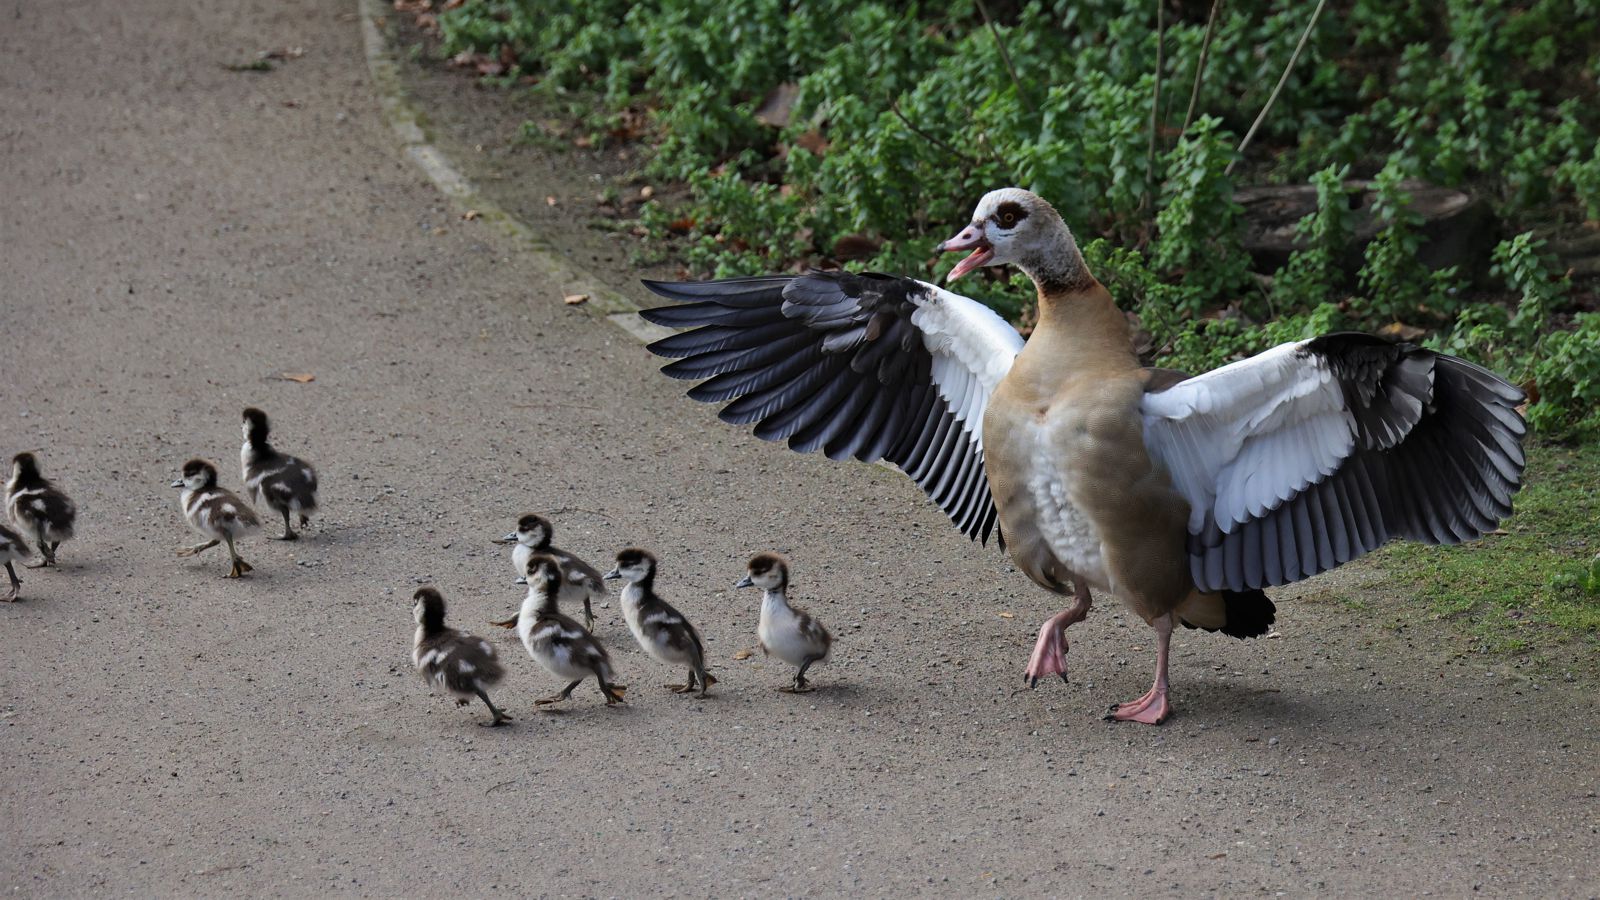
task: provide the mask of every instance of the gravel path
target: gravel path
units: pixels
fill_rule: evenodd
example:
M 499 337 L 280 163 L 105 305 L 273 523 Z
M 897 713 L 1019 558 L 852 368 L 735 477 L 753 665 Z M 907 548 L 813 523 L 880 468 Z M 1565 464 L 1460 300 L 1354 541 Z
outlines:
M 1051 606 L 993 550 L 969 545 L 898 475 L 793 455 L 723 427 L 663 378 L 633 339 L 561 300 L 494 230 L 461 219 L 399 154 L 372 96 L 350 3 L 299 0 L 19 0 L 0 13 L 0 335 L 0 452 L 33 449 L 81 505 L 80 538 L 62 548 L 63 570 L 25 573 L 24 602 L 0 609 L 0 752 L 6 760 L 0 884 L 21 895 L 485 894 L 614 895 L 1354 893 L 1596 895 L 1600 890 L 1600 740 L 1587 684 L 1534 682 L 1453 655 L 1438 634 L 1380 630 L 1338 604 L 1279 595 L 1282 638 L 1242 643 L 1188 631 L 1175 639 L 1175 719 L 1159 730 L 1101 723 L 1094 710 L 1145 690 L 1151 663 L 1147 631 L 1106 603 L 1072 633 L 1074 683 L 1014 694 L 1035 627 Z M 443 589 L 455 624 L 482 632 L 521 597 L 495 538 L 528 508 L 555 512 L 559 543 L 599 560 L 628 542 L 660 552 L 662 593 L 699 623 L 722 681 L 709 701 L 680 698 L 657 687 L 674 676 L 632 649 L 614 603 L 598 612 L 633 702 L 608 710 L 590 686 L 559 713 L 536 713 L 531 701 L 556 686 L 499 633 L 512 673 L 496 696 L 518 723 L 492 732 L 428 691 L 409 670 L 410 594 L 421 582 Z M 251 577 L 227 582 L 224 557 L 174 558 L 188 536 L 167 483 L 189 455 L 213 456 L 237 488 L 238 410 L 252 403 L 274 415 L 281 446 L 322 467 L 326 513 L 300 544 L 246 541 Z M 746 554 L 766 548 L 794 556 L 797 596 L 838 634 L 836 664 L 817 670 L 813 695 L 776 694 L 784 670 L 734 653 L 753 646 L 757 597 L 731 590 Z M 284 46 L 306 50 L 265 74 L 223 68 Z

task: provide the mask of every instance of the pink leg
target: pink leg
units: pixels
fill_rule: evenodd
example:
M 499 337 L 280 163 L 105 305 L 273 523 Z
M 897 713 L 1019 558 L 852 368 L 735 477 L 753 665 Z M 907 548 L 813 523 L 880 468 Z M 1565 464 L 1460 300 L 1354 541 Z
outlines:
M 1170 639 L 1174 625 L 1173 616 L 1169 614 L 1158 619 L 1153 624 L 1158 636 L 1156 675 L 1151 690 L 1136 700 L 1114 706 L 1110 717 L 1120 721 L 1134 721 L 1154 725 L 1162 723 L 1170 713 L 1171 709 L 1168 699 L 1168 659 Z
M 1091 597 L 1087 585 L 1079 579 L 1075 587 L 1073 605 L 1058 613 L 1042 625 L 1032 654 L 1024 674 L 1024 680 L 1031 689 L 1040 678 L 1057 673 L 1066 682 L 1066 655 L 1068 648 L 1064 630 L 1069 626 L 1084 619 L 1090 609 Z

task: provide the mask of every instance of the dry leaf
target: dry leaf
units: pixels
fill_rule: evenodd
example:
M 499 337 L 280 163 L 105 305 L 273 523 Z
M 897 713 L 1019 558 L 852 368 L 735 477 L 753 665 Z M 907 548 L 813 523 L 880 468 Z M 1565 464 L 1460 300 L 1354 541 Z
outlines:
M 1380 328 L 1377 333 L 1381 336 L 1392 340 L 1409 341 L 1414 341 L 1423 337 L 1428 333 L 1425 329 L 1399 322 L 1392 322 Z
M 548 195 L 545 199 L 547 206 L 553 207 L 559 204 L 558 198 L 552 195 Z
M 823 156 L 829 147 L 829 143 L 818 130 L 812 130 L 802 134 L 796 138 L 795 144 L 817 156 Z
M 1015 617 L 1013 613 L 1007 612 L 998 613 L 999 617 L 1006 619 L 1012 619 Z
M 1215 860 L 1219 860 L 1225 858 L 1228 854 L 1225 852 L 1221 852 L 1208 856 L 1208 859 Z
M 278 376 L 281 380 L 285 380 L 303 384 L 315 381 L 315 376 L 310 373 L 283 373 Z
M 573 306 L 582 304 L 589 300 L 589 294 L 580 293 L 567 295 L 563 297 L 563 301 L 566 305 Z
M 473 221 L 481 219 L 481 213 L 474 209 L 469 209 L 461 214 L 461 219 L 467 221 Z
M 733 655 L 733 659 L 738 660 L 748 659 L 754 655 L 752 650 L 747 649 L 743 649 L 736 651 Z

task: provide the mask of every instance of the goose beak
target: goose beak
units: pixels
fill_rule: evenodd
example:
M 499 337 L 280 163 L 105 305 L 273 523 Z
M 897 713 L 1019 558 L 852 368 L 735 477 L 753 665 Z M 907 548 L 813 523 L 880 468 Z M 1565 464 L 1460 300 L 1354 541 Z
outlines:
M 171 488 L 180 488 L 184 486 L 183 480 L 179 479 L 180 480 L 174 480 L 170 485 Z
M 739 580 L 734 586 L 736 588 L 752 587 L 754 584 L 750 576 L 748 575 Z
M 515 543 L 517 540 L 517 536 L 516 532 L 511 532 L 498 539 L 493 540 L 492 543 L 505 544 Z
M 988 264 L 994 257 L 993 249 L 981 228 L 976 225 L 969 225 L 959 233 L 936 248 L 939 252 L 952 252 L 971 250 L 971 254 L 959 261 L 945 277 L 946 284 L 952 282 L 971 271 Z
M 514 582 L 514 584 L 519 585 L 526 585 L 528 582 L 526 576 L 519 576 Z
M 622 576 L 618 567 L 613 569 L 603 574 L 602 579 L 607 581 L 620 579 Z

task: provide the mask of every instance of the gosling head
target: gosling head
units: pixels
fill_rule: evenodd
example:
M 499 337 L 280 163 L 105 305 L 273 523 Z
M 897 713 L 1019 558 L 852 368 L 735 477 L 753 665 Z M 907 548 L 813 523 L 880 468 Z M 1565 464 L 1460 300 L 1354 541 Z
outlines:
M 413 618 L 418 624 L 431 631 L 443 628 L 445 615 L 445 602 L 440 592 L 431 586 L 418 589 L 414 594 Z
M 267 415 L 260 409 L 253 407 L 247 407 L 242 410 L 242 431 L 244 440 L 251 444 L 264 444 L 267 440 L 270 433 L 270 428 Z
M 782 590 L 786 587 L 789 573 L 787 560 L 777 553 L 761 553 L 751 558 L 747 566 L 747 575 L 737 583 L 734 587 L 758 587 L 766 591 Z
M 657 558 L 648 551 L 638 548 L 628 548 L 619 552 L 616 557 L 616 566 L 602 577 L 606 580 L 624 579 L 631 583 L 639 583 L 653 578 L 657 564 Z
M 217 468 L 208 461 L 199 458 L 190 460 L 183 465 L 181 478 L 172 482 L 171 487 L 195 491 L 213 488 L 217 485 Z
M 516 530 L 507 534 L 500 540 L 504 543 L 517 543 L 531 548 L 540 549 L 548 546 L 553 536 L 553 528 L 548 520 L 536 514 L 526 514 L 519 518 Z
M 14 455 L 12 462 L 12 483 L 19 483 L 37 480 L 41 478 L 37 460 L 33 453 L 24 452 Z
M 555 597 L 559 590 L 562 577 L 561 563 L 555 557 L 548 554 L 533 554 L 527 561 L 524 576 L 519 578 L 516 583 L 529 585 L 530 591 L 540 590 L 550 597 Z

